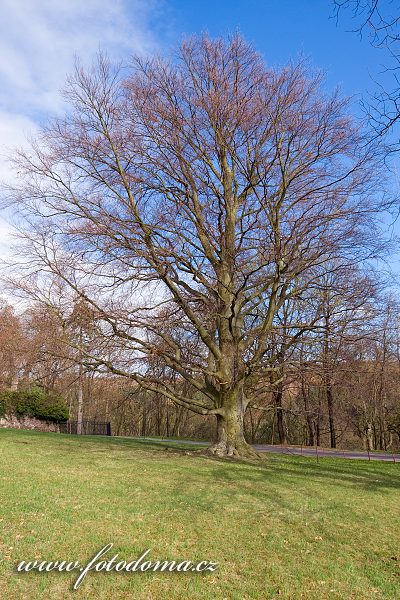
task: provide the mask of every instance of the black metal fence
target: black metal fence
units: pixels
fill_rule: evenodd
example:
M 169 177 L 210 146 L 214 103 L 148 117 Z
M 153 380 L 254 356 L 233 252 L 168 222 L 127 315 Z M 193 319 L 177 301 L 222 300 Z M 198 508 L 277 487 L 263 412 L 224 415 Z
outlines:
M 111 422 L 101 422 L 93 420 L 83 420 L 82 422 L 81 435 L 104 435 L 111 436 Z M 78 434 L 78 421 L 68 421 L 60 424 L 60 432 L 70 434 Z

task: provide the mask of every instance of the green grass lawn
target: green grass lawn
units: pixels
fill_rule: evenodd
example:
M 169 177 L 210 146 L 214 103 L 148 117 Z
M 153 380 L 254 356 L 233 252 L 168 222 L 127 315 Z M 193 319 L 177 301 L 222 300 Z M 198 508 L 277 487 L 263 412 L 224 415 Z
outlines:
M 268 455 L 258 464 L 222 461 L 177 451 L 166 452 L 163 446 L 126 439 L 72 436 L 0 429 L 0 598 L 5 600 L 78 598 L 165 600 L 228 599 L 361 599 L 400 598 L 400 468 L 397 464 L 323 458 L 319 463 L 309 458 Z M 89 573 L 77 591 L 71 591 L 77 573 L 16 573 L 16 564 L 23 560 L 77 560 L 84 564 L 99 550 L 111 541 L 115 546 L 107 558 L 118 552 L 121 559 L 133 560 L 150 547 L 150 559 L 211 560 L 220 564 L 214 573 Z

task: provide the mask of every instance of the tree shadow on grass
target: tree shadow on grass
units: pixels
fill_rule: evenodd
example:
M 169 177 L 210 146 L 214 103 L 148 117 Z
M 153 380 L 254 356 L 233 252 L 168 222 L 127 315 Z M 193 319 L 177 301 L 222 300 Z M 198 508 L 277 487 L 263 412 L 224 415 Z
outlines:
M 262 459 L 259 463 L 239 460 L 233 460 L 228 462 L 224 459 L 202 456 L 204 460 L 218 464 L 221 468 L 213 469 L 213 476 L 221 481 L 229 481 L 238 480 L 258 482 L 290 482 L 295 485 L 296 477 L 299 481 L 306 479 L 309 485 L 317 480 L 332 484 L 342 483 L 354 488 L 360 488 L 370 491 L 379 492 L 396 489 L 400 491 L 400 466 L 393 463 L 367 463 L 360 461 L 330 458 L 323 458 L 318 462 L 311 459 L 299 457 L 269 458 Z
M 356 464 L 346 461 L 336 464 L 334 459 L 312 463 L 300 457 L 286 459 L 268 459 L 255 463 L 237 460 L 227 462 L 226 459 L 201 456 L 199 460 L 199 469 L 194 470 L 192 465 L 188 467 L 188 475 L 184 482 L 177 482 L 174 494 L 174 499 L 203 512 L 208 512 L 215 509 L 216 498 L 222 497 L 226 507 L 256 514 L 273 517 L 288 526 L 305 521 L 323 520 L 330 515 L 328 521 L 336 518 L 347 523 L 360 523 L 370 513 L 380 508 L 380 498 L 389 497 L 388 519 L 392 518 L 391 503 L 394 498 L 393 491 L 400 489 L 400 471 L 396 465 L 379 464 L 375 465 Z

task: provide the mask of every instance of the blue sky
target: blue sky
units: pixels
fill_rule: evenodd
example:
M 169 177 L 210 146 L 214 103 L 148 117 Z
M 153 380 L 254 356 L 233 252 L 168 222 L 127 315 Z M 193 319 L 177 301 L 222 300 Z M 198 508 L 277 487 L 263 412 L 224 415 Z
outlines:
M 363 92 L 372 85 L 370 73 L 376 74 L 380 69 L 381 54 L 370 46 L 367 39 L 361 39 L 355 34 L 349 31 L 355 25 L 346 13 L 337 25 L 335 17 L 331 0 L 275 0 L 221 1 L 185 2 L 181 0 L 170 0 L 167 4 L 173 20 L 173 25 L 178 37 L 183 33 L 193 33 L 206 30 L 213 35 L 225 35 L 237 29 L 262 52 L 267 62 L 274 65 L 282 65 L 302 54 L 310 59 L 311 64 L 326 72 L 328 85 L 332 87 L 340 85 L 346 95 L 352 95 Z
M 207 31 L 214 36 L 225 35 L 238 30 L 264 55 L 267 64 L 282 65 L 302 54 L 310 60 L 311 65 L 326 72 L 326 85 L 329 90 L 339 85 L 344 94 L 354 96 L 353 111 L 359 113 L 358 102 L 361 96 L 374 88 L 373 79 L 379 75 L 384 57 L 381 52 L 371 47 L 366 37 L 360 39 L 356 34 L 349 31 L 355 24 L 346 14 L 337 24 L 333 14 L 333 2 L 329 0 L 212 0 L 195 1 L 173 0 L 39 0 L 32 2 L 25 0 L 0 0 L 0 178 L 9 180 L 13 177 L 5 160 L 10 146 L 24 144 L 27 136 L 35 133 L 39 124 L 50 115 L 63 110 L 59 92 L 77 54 L 88 63 L 100 47 L 113 57 L 127 61 L 132 53 L 168 53 L 186 35 Z M 10 227 L 3 216 L 0 220 L 0 253 L 7 253 L 8 235 Z

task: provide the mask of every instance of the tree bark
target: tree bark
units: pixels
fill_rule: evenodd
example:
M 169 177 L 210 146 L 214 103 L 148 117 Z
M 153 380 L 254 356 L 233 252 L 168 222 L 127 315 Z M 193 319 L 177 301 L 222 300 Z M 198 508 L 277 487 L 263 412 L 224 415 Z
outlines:
M 215 415 L 217 419 L 216 438 L 215 443 L 209 448 L 209 452 L 214 455 L 222 457 L 232 457 L 259 458 L 259 454 L 246 442 L 244 435 L 244 421 L 245 405 L 242 392 L 235 392 L 228 394 L 224 399 L 220 414 Z
M 141 427 L 141 435 L 142 437 L 146 437 L 147 433 L 147 399 L 145 396 L 143 399 L 142 422 Z
M 315 421 L 315 444 L 318 446 L 322 445 L 321 444 L 321 398 L 319 398 L 318 408 L 318 412 L 317 417 Z
M 332 385 L 329 379 L 327 379 L 326 384 L 326 394 L 327 400 L 329 421 L 330 435 L 330 442 L 331 448 L 336 448 L 336 435 L 335 424 L 334 405 L 334 401 L 333 394 Z
M 314 446 L 314 425 L 312 415 L 310 410 L 309 393 L 310 395 L 309 387 L 306 383 L 305 379 L 304 366 L 301 372 L 301 392 L 304 404 L 304 409 L 306 425 L 306 444 L 309 446 Z M 300 350 L 300 364 L 303 365 L 303 345 L 301 345 Z
M 77 435 L 81 435 L 82 433 L 83 415 L 83 385 L 81 372 L 80 371 L 79 377 L 78 388 L 78 392 L 77 397 L 78 395 L 77 417 Z
M 307 428 L 307 446 L 314 446 L 314 431 L 313 420 L 309 409 L 309 405 L 307 392 L 303 389 L 303 394 L 304 404 L 305 416 Z
M 78 375 L 77 410 L 77 435 L 82 435 L 83 413 L 83 375 L 82 356 L 82 352 L 80 349 L 78 371 Z M 79 329 L 79 345 L 82 349 L 83 337 L 83 330 L 81 326 Z
M 284 424 L 283 412 L 282 403 L 283 391 L 283 387 L 282 382 L 278 384 L 278 387 L 273 393 L 277 422 L 277 426 L 279 439 L 279 443 L 282 445 L 286 444 L 287 442 Z
M 373 429 L 371 423 L 367 423 L 364 430 L 366 450 L 370 451 L 374 450 L 374 449 Z

